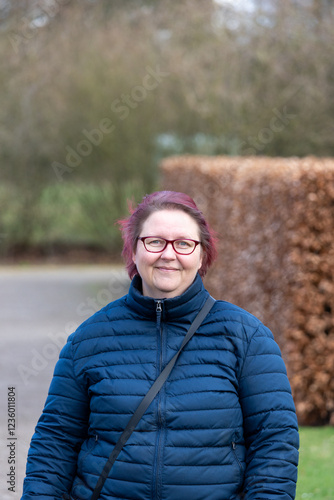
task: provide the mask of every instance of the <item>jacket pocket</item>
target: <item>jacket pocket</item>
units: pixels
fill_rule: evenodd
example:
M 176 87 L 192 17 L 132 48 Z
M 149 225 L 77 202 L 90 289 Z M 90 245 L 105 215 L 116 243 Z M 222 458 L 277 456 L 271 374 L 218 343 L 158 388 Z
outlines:
M 231 444 L 233 455 L 240 469 L 240 472 L 243 472 L 243 468 L 241 463 L 238 457 L 236 450 L 237 446 L 235 442 L 233 441 L 232 440 Z
M 244 446 L 240 444 L 238 444 L 234 441 L 232 441 L 231 444 L 231 448 L 233 459 L 239 470 L 239 487 L 241 487 L 243 483 L 244 479 L 245 467 L 245 462 L 244 458 L 245 450 Z
M 93 452 L 95 447 L 96 447 L 99 437 L 97 434 L 88 439 L 84 444 L 84 445 L 81 450 L 78 457 L 78 463 L 83 463 L 88 456 Z
M 87 439 L 83 444 L 78 456 L 77 463 L 77 476 L 84 478 L 88 472 L 92 472 L 92 467 L 95 461 L 93 455 L 94 451 L 97 446 L 99 438 L 97 434 Z M 75 500 L 77 499 L 73 491 L 71 493 Z

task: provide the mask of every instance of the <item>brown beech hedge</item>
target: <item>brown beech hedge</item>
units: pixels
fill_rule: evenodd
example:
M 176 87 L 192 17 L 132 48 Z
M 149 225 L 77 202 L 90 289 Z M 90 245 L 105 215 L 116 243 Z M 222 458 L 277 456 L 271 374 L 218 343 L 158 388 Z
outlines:
M 206 286 L 215 297 L 233 302 L 259 317 L 273 332 L 285 359 L 295 401 L 300 425 L 334 424 L 334 159 L 309 157 L 299 158 L 179 156 L 165 159 L 161 164 L 163 188 L 187 192 L 192 196 L 206 215 L 219 236 L 219 256 L 215 265 L 205 278 Z

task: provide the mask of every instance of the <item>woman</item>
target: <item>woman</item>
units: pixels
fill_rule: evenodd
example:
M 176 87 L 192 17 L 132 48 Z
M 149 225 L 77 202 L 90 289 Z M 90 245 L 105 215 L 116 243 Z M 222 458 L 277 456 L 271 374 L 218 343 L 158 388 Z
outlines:
M 147 196 L 126 220 L 121 221 L 124 243 L 123 253 L 132 282 L 127 296 L 109 304 L 82 324 L 68 339 L 57 364 L 44 410 L 32 439 L 22 500 L 89 499 L 109 455 L 135 409 L 163 368 L 179 348 L 185 333 L 208 296 L 201 279 L 215 258 L 215 238 L 203 216 L 189 196 L 178 192 L 162 191 Z M 217 301 L 179 358 L 170 376 L 144 415 L 118 457 L 102 489 L 100 499 L 222 500 L 233 499 L 271 499 L 290 500 L 295 497 L 298 455 L 298 429 L 294 406 L 284 364 L 271 332 L 256 318 L 240 308 L 223 301 Z

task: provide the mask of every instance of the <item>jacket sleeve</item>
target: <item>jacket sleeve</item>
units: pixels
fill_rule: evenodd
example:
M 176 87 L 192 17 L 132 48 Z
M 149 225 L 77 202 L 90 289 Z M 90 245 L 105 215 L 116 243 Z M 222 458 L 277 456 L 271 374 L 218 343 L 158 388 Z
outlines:
M 287 377 L 286 370 L 279 348 L 274 339 L 270 330 L 261 324 L 252 337 L 249 343 L 240 378 L 239 393 L 244 419 L 245 442 L 247 450 L 244 489 L 244 500 L 290 500 L 295 498 L 297 475 L 299 438 L 297 420 L 289 382 Z
M 39 420 L 32 438 L 28 456 L 26 472 L 21 500 L 59 500 L 64 492 L 69 492 L 75 474 L 78 454 L 81 445 L 87 434 L 89 404 L 87 392 L 83 386 L 78 382 L 74 373 L 72 350 L 72 342 L 69 340 L 62 350 L 56 366 L 43 412 Z

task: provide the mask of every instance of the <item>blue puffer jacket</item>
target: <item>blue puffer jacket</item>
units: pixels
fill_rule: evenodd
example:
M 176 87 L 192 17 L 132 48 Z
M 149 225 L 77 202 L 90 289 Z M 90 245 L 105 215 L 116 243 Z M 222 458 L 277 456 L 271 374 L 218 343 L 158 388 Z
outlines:
M 298 430 L 294 406 L 284 364 L 271 332 L 257 319 L 240 308 L 223 301 L 216 301 L 211 311 L 182 353 L 167 382 L 149 408 L 117 459 L 101 493 L 100 500 L 187 500 L 271 499 L 290 500 L 295 497 L 298 454 Z M 178 349 L 187 330 L 208 295 L 199 276 L 187 291 L 179 297 L 158 301 L 140 294 L 141 282 L 138 276 L 133 279 L 128 295 L 108 305 L 85 322 L 70 336 L 57 364 L 43 413 L 37 425 L 30 447 L 22 500 L 58 500 L 68 491 L 74 500 L 89 500 L 100 473 L 118 437 L 143 397 L 162 369 Z

